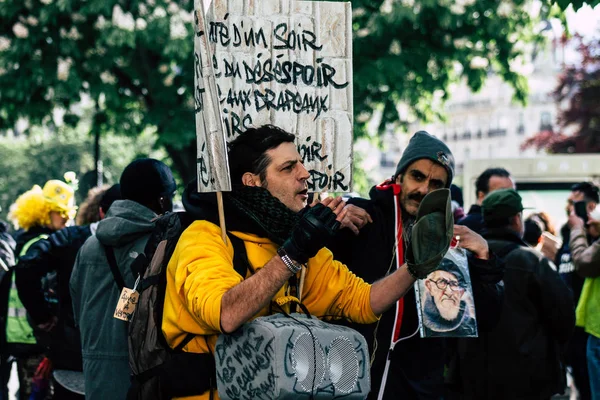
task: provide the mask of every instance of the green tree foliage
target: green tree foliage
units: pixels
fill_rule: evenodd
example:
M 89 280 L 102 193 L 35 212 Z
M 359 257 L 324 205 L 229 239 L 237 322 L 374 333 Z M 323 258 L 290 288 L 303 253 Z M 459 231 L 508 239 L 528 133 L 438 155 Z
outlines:
M 511 68 L 511 62 L 517 59 L 523 49 L 520 42 L 534 39 L 533 28 L 535 24 L 528 7 L 532 2 L 522 0 L 508 1 L 388 1 L 358 0 L 353 2 L 355 9 L 353 17 L 354 29 L 354 78 L 355 108 L 359 128 L 364 128 L 364 122 L 369 120 L 374 109 L 382 106 L 383 117 L 379 128 L 381 133 L 387 123 L 394 122 L 406 122 L 406 116 L 398 114 L 398 104 L 409 104 L 414 117 L 427 122 L 434 117 L 443 117 L 435 107 L 438 102 L 436 96 L 444 100 L 450 96 L 448 90 L 449 84 L 464 77 L 472 90 L 480 90 L 490 70 L 496 73 L 515 88 L 515 99 L 525 103 L 527 92 L 527 81 Z
M 193 51 L 192 0 L 1 0 L 0 5 L 0 130 L 12 127 L 19 117 L 26 117 L 34 124 L 51 124 L 50 112 L 57 107 L 69 110 L 84 94 L 91 99 L 95 112 L 93 130 L 134 136 L 151 126 L 158 134 L 158 145 L 163 146 L 184 181 L 194 176 L 196 157 L 193 109 Z M 355 121 L 355 136 L 364 135 L 366 122 L 376 109 L 383 110 L 381 126 L 405 121 L 405 115 L 398 116 L 398 104 L 406 105 L 411 115 L 427 121 L 436 116 L 435 100 L 449 97 L 448 87 L 452 81 L 465 77 L 473 90 L 479 89 L 490 71 L 498 73 L 515 88 L 515 97 L 524 102 L 527 90 L 526 81 L 509 66 L 518 57 L 520 41 L 532 39 L 533 20 L 528 11 L 531 0 L 397 0 L 353 0 Z M 75 126 L 81 116 L 75 112 L 68 112 L 64 121 Z
M 66 0 L 7 0 L 0 3 L 0 130 L 12 127 L 18 117 L 25 116 L 34 124 L 51 123 L 50 114 L 55 107 L 68 108 L 79 101 L 82 94 L 89 95 L 95 109 L 93 129 L 134 136 L 140 134 L 145 128 L 152 127 L 159 133 L 159 144 L 166 149 L 176 168 L 183 173 L 184 180 L 195 172 L 195 141 L 192 88 L 193 82 L 193 52 L 191 11 L 193 0 L 173 2 L 164 1 Z M 76 126 L 80 116 L 69 112 L 64 121 Z
M 550 4 L 554 4 L 559 5 L 560 9 L 564 11 L 571 5 L 575 11 L 579 10 L 580 8 L 587 4 L 593 8 L 597 5 L 600 4 L 600 0 L 590 0 L 592 1 L 586 0 L 556 0 L 554 1 L 550 1 Z
M 533 147 L 540 149 L 544 149 L 552 153 L 600 153 L 600 39 L 596 38 L 587 42 L 579 35 L 571 39 L 571 43 L 576 46 L 581 57 L 581 61 L 576 65 L 568 65 L 564 67 L 553 95 L 559 104 L 568 104 L 559 111 L 558 120 L 559 132 L 543 131 L 524 142 L 522 148 Z M 571 134 L 564 133 L 571 128 Z
M 95 183 L 85 180 L 86 176 L 94 167 L 92 139 L 87 135 L 70 130 L 66 132 L 60 132 L 50 137 L 34 132 L 27 139 L 19 140 L 0 139 L 0 204 L 3 210 L 7 210 L 20 194 L 30 189 L 35 184 L 43 186 L 46 181 L 52 179 L 63 179 L 64 173 L 68 171 L 75 171 L 80 181 L 79 189 L 75 195 L 78 203 L 85 199 L 88 189 Z M 131 138 L 112 135 L 108 135 L 104 140 L 106 147 L 111 149 L 105 152 L 104 163 L 104 183 L 112 184 L 118 182 L 121 172 L 128 163 L 135 158 L 146 156 L 160 157 L 162 155 L 152 150 L 155 139 L 152 135 L 145 134 L 138 137 Z

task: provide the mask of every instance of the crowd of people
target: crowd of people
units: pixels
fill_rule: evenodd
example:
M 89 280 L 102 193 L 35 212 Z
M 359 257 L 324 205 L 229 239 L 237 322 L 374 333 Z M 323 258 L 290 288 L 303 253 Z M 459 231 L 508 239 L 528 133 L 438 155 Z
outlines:
M 8 381 L 14 363 L 18 372 L 19 399 L 87 399 L 164 398 L 218 399 L 213 355 L 218 336 L 233 333 L 250 320 L 275 313 L 299 311 L 290 297 L 301 302 L 303 310 L 325 321 L 354 328 L 366 338 L 370 355 L 370 399 L 547 399 L 566 390 L 568 374 L 574 378 L 570 388 L 582 399 L 600 400 L 600 236 L 600 218 L 594 211 L 600 201 L 598 187 L 588 181 L 574 185 L 566 203 L 567 222 L 558 235 L 547 212 L 528 212 L 509 170 L 502 168 L 485 169 L 476 181 L 476 202 L 465 214 L 461 190 L 453 184 L 455 169 L 453 154 L 443 141 L 424 131 L 414 134 L 399 160 L 393 177 L 370 189 L 369 198 L 329 198 L 309 202 L 308 174 L 296 149 L 295 136 L 273 125 L 249 129 L 227 145 L 232 191 L 223 193 L 223 213 L 219 212 L 216 193 L 198 193 L 197 182 L 190 182 L 182 192 L 183 208 L 191 220 L 176 243 L 165 269 L 164 296 L 156 323 L 165 345 L 211 364 L 200 373 L 187 364 L 161 376 L 161 389 L 145 397 L 136 392 L 146 381 L 132 374 L 129 319 L 115 317 L 119 301 L 140 290 L 140 254 L 147 253 L 160 217 L 172 212 L 177 186 L 171 170 L 162 162 L 147 158 L 135 160 L 124 169 L 118 184 L 91 189 L 85 201 L 76 208 L 74 183 L 53 179 L 20 195 L 6 216 L 16 229 L 0 224 L 0 284 L 1 400 L 8 399 Z M 456 332 L 458 337 L 421 338 L 418 305 L 422 300 L 436 321 L 426 328 Z M 445 256 L 450 248 L 464 248 L 471 290 L 466 294 L 466 274 Z M 243 244 L 244 270 L 234 268 L 239 256 L 234 240 Z M 421 298 L 412 288 L 419 280 L 425 289 Z

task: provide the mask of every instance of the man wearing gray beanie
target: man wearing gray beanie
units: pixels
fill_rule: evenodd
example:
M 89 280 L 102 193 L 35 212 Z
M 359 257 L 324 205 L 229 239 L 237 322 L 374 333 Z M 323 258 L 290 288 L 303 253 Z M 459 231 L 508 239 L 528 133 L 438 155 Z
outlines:
M 115 310 L 123 288 L 133 289 L 135 281 L 131 266 L 138 254 L 143 253 L 147 242 L 154 228 L 158 215 L 172 211 L 172 200 L 177 186 L 168 166 L 156 159 L 144 158 L 133 161 L 125 168 L 120 179 L 120 189 L 123 200 L 117 200 L 110 207 L 105 217 L 97 226 L 96 235 L 89 238 L 79 252 L 70 281 L 70 286 L 75 320 L 80 329 L 83 358 L 83 369 L 86 399 L 125 399 L 130 385 L 130 375 L 128 345 L 128 322 L 114 317 Z
M 417 243 L 421 238 L 413 228 L 418 225 L 424 212 L 419 208 L 427 195 L 434 192 L 441 203 L 449 194 L 441 191 L 448 191 L 454 176 L 454 157 L 446 144 L 424 130 L 413 135 L 398 164 L 394 176 L 370 190 L 370 199 L 353 198 L 348 201 L 350 229 L 342 229 L 329 246 L 335 257 L 347 265 L 350 270 L 370 284 L 393 270 L 402 268 L 406 260 L 413 281 L 424 278 L 410 269 L 410 262 L 415 253 L 415 247 L 439 247 L 439 243 Z M 446 342 L 444 338 L 420 339 L 417 333 L 418 322 L 416 301 L 414 291 L 409 291 L 394 307 L 384 313 L 377 324 L 365 326 L 350 324 L 365 336 L 371 347 L 372 356 L 371 379 L 371 392 L 368 399 L 439 399 L 444 397 L 444 368 L 446 353 Z M 489 252 L 487 243 L 482 237 L 464 226 L 449 226 L 439 221 L 440 229 L 450 229 L 449 234 L 459 239 L 460 246 L 470 251 L 469 267 L 472 280 L 479 330 L 491 329 L 497 322 L 501 309 L 503 289 L 501 284 L 503 269 L 497 262 L 496 257 Z

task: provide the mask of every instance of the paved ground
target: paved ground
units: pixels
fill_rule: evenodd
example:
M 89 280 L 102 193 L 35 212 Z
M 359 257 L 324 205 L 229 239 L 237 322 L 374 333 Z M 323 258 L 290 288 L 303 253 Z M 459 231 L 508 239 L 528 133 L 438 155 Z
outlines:
M 15 394 L 18 388 L 18 382 L 17 377 L 16 364 L 13 364 L 13 368 L 10 381 L 9 382 L 9 400 L 16 400 Z M 568 387 L 564 395 L 556 395 L 552 397 L 552 400 L 577 400 L 577 397 L 575 393 L 571 393 L 571 391 Z M 568 377 L 568 385 L 571 381 L 569 375 Z

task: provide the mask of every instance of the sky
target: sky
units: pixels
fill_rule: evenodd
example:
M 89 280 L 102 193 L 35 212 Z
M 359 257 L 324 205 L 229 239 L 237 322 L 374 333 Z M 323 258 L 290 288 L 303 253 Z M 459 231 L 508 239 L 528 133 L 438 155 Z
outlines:
M 585 37 L 598 36 L 600 33 L 600 5 L 592 9 L 589 5 L 585 5 L 575 13 L 570 6 L 567 12 L 567 19 L 569 28 L 572 33 L 578 33 Z

